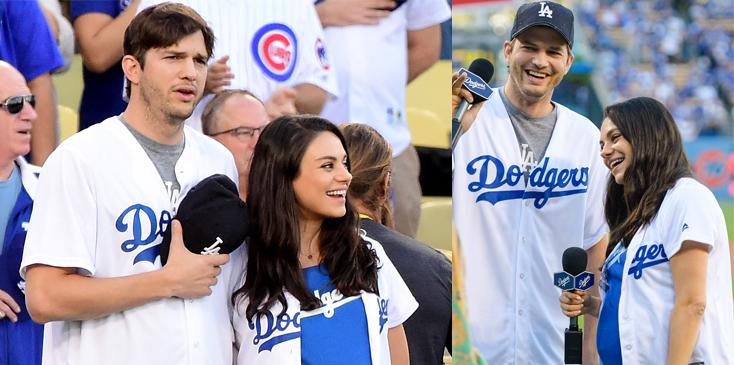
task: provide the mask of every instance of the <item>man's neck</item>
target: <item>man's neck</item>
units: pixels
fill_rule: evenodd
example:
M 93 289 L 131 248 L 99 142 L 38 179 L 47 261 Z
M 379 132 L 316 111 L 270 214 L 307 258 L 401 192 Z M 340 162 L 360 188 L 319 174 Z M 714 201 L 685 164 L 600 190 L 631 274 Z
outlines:
M 248 182 L 249 176 L 247 175 L 239 175 L 239 195 L 241 200 L 246 201 L 248 189 Z
M 149 105 L 131 99 L 130 103 L 125 111 L 123 112 L 122 117 L 127 124 L 146 137 L 151 139 L 159 143 L 172 145 L 181 143 L 183 140 L 183 122 L 179 123 L 173 123 L 162 119 L 161 112 L 152 110 Z
M 14 160 L 12 159 L 8 161 L 4 161 L 1 165 L 0 163 L 0 181 L 5 181 L 9 179 L 11 175 L 14 168 Z
M 524 97 L 509 84 L 513 81 L 510 80 L 505 86 L 503 90 L 505 96 L 516 109 L 526 116 L 536 118 L 545 116 L 552 112 L 554 107 L 551 102 L 552 92 L 549 94 L 540 98 L 532 98 Z

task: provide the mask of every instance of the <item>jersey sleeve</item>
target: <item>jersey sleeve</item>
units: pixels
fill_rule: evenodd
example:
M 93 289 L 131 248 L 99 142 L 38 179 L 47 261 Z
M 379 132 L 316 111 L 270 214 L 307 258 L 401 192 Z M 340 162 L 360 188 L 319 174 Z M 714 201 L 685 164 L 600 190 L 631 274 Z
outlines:
M 388 319 L 387 323 L 389 329 L 395 327 L 406 321 L 415 311 L 418 307 L 418 303 L 415 299 L 395 267 L 388 257 L 381 245 L 375 244 L 373 240 L 372 246 L 375 250 L 379 259 L 378 266 L 378 284 L 381 298 L 388 298 Z
M 94 197 L 95 193 L 88 176 L 92 170 L 89 166 L 85 166 L 72 152 L 62 146 L 48 158 L 39 178 L 34 205 L 20 270 L 20 274 L 23 278 L 27 267 L 34 264 L 41 264 L 58 267 L 75 268 L 83 275 L 95 275 L 96 235 L 96 205 Z
M 39 5 L 36 1 L 10 1 L 7 8 L 13 42 L 15 46 L 16 58 L 15 66 L 28 82 L 43 74 L 51 72 L 64 66 L 64 61 L 48 26 Z
M 322 26 L 319 19 L 314 6 L 309 0 L 299 0 L 299 4 L 304 7 L 304 19 L 297 25 L 299 42 L 298 47 L 299 58 L 294 76 L 291 80 L 292 85 L 307 83 L 317 86 L 333 96 L 338 96 L 338 88 L 336 78 L 336 72 L 329 62 L 328 54 L 328 48 Z
M 663 241 L 666 255 L 670 258 L 678 252 L 683 242 L 689 240 L 701 243 L 713 248 L 716 235 L 716 228 L 714 224 L 718 219 L 713 215 L 720 210 L 719 206 L 712 193 L 703 186 L 690 180 L 681 182 L 682 186 L 676 187 L 668 192 L 658 213 L 662 231 L 666 232 Z
M 588 249 L 592 247 L 609 231 L 604 213 L 604 201 L 606 194 L 606 186 L 608 179 L 609 173 L 601 158 L 598 144 L 594 143 L 593 151 L 589 152 L 593 154 L 589 174 L 588 197 L 586 202 L 585 211 L 583 248 Z M 594 138 L 598 140 L 599 136 L 597 132 Z
M 408 6 L 407 13 L 407 30 L 410 31 L 423 29 L 433 25 L 438 24 L 451 18 L 451 11 L 446 0 L 408 0 L 404 6 Z

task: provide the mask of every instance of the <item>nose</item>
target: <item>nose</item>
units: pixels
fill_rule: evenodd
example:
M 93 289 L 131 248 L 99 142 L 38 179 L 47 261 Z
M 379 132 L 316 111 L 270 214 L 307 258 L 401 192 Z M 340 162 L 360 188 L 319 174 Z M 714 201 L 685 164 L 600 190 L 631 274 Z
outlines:
M 548 65 L 548 61 L 545 52 L 539 51 L 537 51 L 532 58 L 531 62 L 538 68 L 543 68 L 547 66 Z
M 182 68 L 180 73 L 180 77 L 186 79 L 191 80 L 195 80 L 196 78 L 196 61 L 192 58 L 188 58 L 183 62 L 182 63 Z
M 612 152 L 612 149 L 609 143 L 603 143 L 600 153 L 601 157 L 604 158 L 611 156 Z
M 342 182 L 348 184 L 351 182 L 352 176 L 346 166 L 342 164 L 336 176 L 337 181 Z
M 19 115 L 23 120 L 35 121 L 37 118 L 37 113 L 34 108 L 34 107 L 29 104 L 31 103 L 25 102 L 24 101 L 23 107 L 20 112 Z

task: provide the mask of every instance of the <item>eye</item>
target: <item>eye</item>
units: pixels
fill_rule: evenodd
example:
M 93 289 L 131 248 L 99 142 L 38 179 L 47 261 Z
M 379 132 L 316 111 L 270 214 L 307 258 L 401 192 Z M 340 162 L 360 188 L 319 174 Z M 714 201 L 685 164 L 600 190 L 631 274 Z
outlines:
M 206 65 L 207 63 L 206 59 L 198 57 L 196 59 L 195 57 L 195 62 L 196 62 L 201 65 Z
M 324 163 L 321 167 L 326 169 L 328 170 L 333 169 L 334 165 L 333 162 L 326 162 L 328 163 Z
M 612 142 L 616 142 L 619 138 L 620 136 L 621 138 L 621 134 L 613 134 L 611 138 Z

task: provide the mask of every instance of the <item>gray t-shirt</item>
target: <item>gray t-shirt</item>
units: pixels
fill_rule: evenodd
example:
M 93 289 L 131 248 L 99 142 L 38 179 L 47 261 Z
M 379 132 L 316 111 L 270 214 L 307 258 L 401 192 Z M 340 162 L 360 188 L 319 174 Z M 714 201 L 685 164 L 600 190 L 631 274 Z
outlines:
M 543 158 L 550 140 L 557 118 L 557 109 L 554 103 L 552 103 L 554 107 L 550 113 L 541 117 L 530 117 L 525 115 L 513 106 L 504 94 L 503 88 L 499 88 L 499 93 L 506 110 L 507 110 L 518 141 L 521 153 L 522 165 L 526 183 L 530 172 Z
M 180 191 L 180 185 L 175 174 L 175 166 L 183 151 L 185 145 L 185 141 L 172 145 L 159 143 L 143 135 L 132 127 L 120 116 L 119 118 L 132 134 L 143 148 L 155 166 L 165 186 L 172 204 L 176 206 Z

